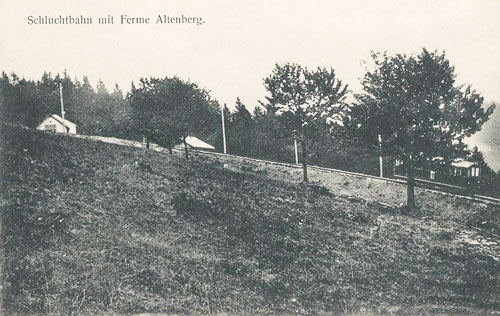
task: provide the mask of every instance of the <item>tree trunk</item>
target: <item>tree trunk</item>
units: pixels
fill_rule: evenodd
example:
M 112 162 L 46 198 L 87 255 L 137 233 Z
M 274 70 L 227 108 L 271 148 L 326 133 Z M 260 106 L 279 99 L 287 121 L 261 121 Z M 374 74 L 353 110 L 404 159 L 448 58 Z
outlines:
M 149 141 L 150 143 L 150 140 L 148 136 L 144 135 L 143 138 L 143 143 L 146 143 L 146 147 L 144 148 L 144 152 L 147 152 L 149 150 L 150 146 Z
M 185 158 L 188 159 L 189 159 L 188 153 L 188 149 L 186 140 L 186 136 L 184 136 L 183 139 L 184 146 L 185 152 Z
M 305 143 L 305 142 L 304 138 L 301 142 L 302 152 L 302 156 L 303 174 L 303 182 L 307 183 L 308 182 L 307 167 L 307 151 Z
M 415 180 L 414 167 L 413 160 L 411 155 L 407 155 L 405 160 L 407 176 L 407 207 L 408 211 L 413 211 L 415 208 L 415 195 L 414 191 L 415 185 Z
M 171 154 L 173 153 L 173 147 L 172 149 L 173 146 L 172 145 L 168 145 L 168 149 L 170 155 Z

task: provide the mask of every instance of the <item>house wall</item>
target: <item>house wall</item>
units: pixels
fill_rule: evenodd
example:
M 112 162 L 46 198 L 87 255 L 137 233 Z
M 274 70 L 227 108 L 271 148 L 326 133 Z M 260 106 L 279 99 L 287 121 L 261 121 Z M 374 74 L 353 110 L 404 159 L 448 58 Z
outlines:
M 70 126 L 69 129 L 68 133 L 72 134 L 76 134 L 76 126 Z

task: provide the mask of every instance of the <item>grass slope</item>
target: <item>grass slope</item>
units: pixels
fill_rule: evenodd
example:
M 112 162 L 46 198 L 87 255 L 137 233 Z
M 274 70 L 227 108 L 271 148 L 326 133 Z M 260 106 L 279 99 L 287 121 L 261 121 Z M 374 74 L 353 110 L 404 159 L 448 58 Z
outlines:
M 462 241 L 464 232 L 478 236 L 484 232 L 472 223 L 463 223 L 448 219 L 402 216 L 399 212 L 357 199 L 333 195 L 321 187 L 297 185 L 272 180 L 254 173 L 227 170 L 220 164 L 202 160 L 186 161 L 179 157 L 91 141 L 2 126 L 2 212 L 5 236 L 6 280 L 4 303 L 9 315 L 20 314 L 86 315 L 152 312 L 187 314 L 209 313 L 250 314 L 328 314 L 353 313 L 440 314 L 443 310 L 457 314 L 484 314 L 500 309 L 500 268 L 498 246 L 482 247 Z M 488 229 L 489 238 L 495 238 L 496 227 Z M 485 208 L 482 217 L 493 212 Z

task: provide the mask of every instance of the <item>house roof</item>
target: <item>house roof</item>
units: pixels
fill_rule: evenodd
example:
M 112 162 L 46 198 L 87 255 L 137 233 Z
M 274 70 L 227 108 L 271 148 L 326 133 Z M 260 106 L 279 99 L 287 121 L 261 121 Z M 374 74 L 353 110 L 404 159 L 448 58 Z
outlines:
M 54 119 L 60 123 L 68 127 L 74 127 L 78 126 L 76 124 L 69 121 L 65 119 L 63 120 L 63 118 L 56 114 L 55 114 L 48 116 Z M 64 123 L 62 122 L 64 121 Z
M 477 165 L 473 162 L 467 161 L 463 159 L 456 159 L 450 164 L 454 167 L 461 168 L 469 168 L 475 165 Z
M 215 150 L 215 147 L 193 136 L 187 136 L 186 139 L 186 143 L 190 146 L 192 147 L 206 149 Z

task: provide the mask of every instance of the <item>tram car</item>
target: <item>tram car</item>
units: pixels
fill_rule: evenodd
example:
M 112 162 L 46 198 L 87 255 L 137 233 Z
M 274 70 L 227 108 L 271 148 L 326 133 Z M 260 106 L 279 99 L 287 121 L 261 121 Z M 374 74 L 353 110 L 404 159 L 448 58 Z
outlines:
M 460 186 L 467 190 L 471 190 L 479 184 L 481 175 L 480 167 L 477 163 L 458 158 L 451 161 L 447 161 L 442 157 L 435 157 L 422 163 L 416 163 L 415 168 L 415 178 L 434 182 L 438 182 L 453 185 Z M 403 160 L 397 159 L 396 158 L 394 166 L 394 174 L 399 175 L 406 176 L 406 169 Z

